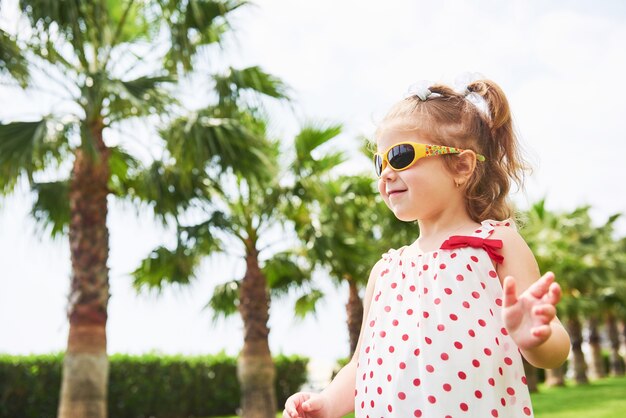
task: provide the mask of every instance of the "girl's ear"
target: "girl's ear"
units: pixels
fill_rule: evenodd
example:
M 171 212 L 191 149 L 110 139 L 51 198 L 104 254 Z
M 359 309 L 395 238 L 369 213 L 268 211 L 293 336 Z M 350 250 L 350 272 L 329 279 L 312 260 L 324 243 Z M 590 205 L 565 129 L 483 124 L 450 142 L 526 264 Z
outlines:
M 458 155 L 455 164 L 455 183 L 460 184 L 458 185 L 464 184 L 467 182 L 473 173 L 476 167 L 476 155 L 474 151 L 470 150 L 465 150 Z

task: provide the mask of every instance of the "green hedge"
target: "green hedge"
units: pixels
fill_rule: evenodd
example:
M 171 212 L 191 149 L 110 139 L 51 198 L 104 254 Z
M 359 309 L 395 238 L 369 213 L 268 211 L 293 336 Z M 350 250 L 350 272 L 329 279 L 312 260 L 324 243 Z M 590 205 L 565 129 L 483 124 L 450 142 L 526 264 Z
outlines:
M 234 414 L 240 403 L 240 391 L 236 375 L 236 358 L 222 354 L 208 356 L 165 356 L 152 354 L 136 356 L 118 354 L 110 356 L 109 400 L 109 416 L 119 418 L 187 418 Z M 0 418 L 40 418 L 55 417 L 58 405 L 63 355 L 57 354 L 24 356 L 0 355 Z M 303 357 L 278 355 L 274 357 L 277 373 L 276 389 L 278 405 L 283 405 L 287 397 L 298 390 L 305 383 L 307 376 L 306 367 L 309 360 Z

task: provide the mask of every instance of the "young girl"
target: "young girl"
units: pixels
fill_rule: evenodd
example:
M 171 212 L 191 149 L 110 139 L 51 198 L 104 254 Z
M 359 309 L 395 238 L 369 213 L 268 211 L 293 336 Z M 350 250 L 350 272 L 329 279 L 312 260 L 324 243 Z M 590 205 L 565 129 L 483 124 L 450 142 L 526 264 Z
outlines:
M 297 392 L 285 404 L 284 417 L 341 417 L 354 409 L 356 417 L 428 417 L 527 417 L 533 414 L 521 356 L 537 368 L 559 367 L 569 355 L 569 337 L 557 317 L 555 307 L 562 293 L 551 272 L 541 276 L 534 256 L 514 227 L 512 207 L 506 198 L 512 181 L 521 183 L 524 167 L 514 132 L 508 103 L 502 90 L 491 80 L 471 82 L 463 93 L 442 85 L 416 89 L 394 106 L 383 120 L 376 133 L 377 149 L 374 160 L 380 194 L 398 219 L 419 222 L 420 236 L 413 244 L 386 253 L 372 269 L 364 298 L 364 318 L 358 345 L 352 359 L 321 394 Z

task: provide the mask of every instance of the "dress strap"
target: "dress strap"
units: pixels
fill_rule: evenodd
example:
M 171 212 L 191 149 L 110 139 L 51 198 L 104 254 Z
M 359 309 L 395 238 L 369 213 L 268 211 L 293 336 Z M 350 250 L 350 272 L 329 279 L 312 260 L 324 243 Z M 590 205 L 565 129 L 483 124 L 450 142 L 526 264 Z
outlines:
M 497 263 L 503 263 L 504 257 L 496 251 L 501 249 L 503 245 L 502 240 L 497 240 L 484 238 L 473 236 L 451 236 L 448 240 L 444 241 L 440 248 L 450 250 L 467 247 L 480 248 L 484 249 L 488 253 L 489 257 Z
M 509 220 L 502 221 L 486 220 L 481 222 L 481 226 L 468 236 L 460 236 L 458 235 L 452 236 L 442 244 L 440 248 L 449 250 L 466 247 L 482 248 L 488 253 L 489 257 L 497 263 L 503 263 L 504 257 L 498 252 L 503 246 L 502 240 L 489 239 L 493 232 L 497 226 L 515 227 L 514 223 Z

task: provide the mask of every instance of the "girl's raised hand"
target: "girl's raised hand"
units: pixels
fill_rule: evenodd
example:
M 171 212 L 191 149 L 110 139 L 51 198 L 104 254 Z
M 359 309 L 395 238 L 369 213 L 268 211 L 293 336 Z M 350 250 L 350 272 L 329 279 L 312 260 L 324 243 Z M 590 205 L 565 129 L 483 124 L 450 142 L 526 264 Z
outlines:
M 283 412 L 283 418 L 326 418 L 330 416 L 329 409 L 325 397 L 317 393 L 299 392 L 290 396 L 285 403 L 285 408 Z
M 560 301 L 561 293 L 560 286 L 554 281 L 555 277 L 552 272 L 548 272 L 535 282 L 517 298 L 515 279 L 511 275 L 505 278 L 503 284 L 504 297 L 502 314 L 506 329 L 520 349 L 531 349 L 540 345 L 548 339 L 552 332 L 550 323 L 556 316 L 556 304 Z

